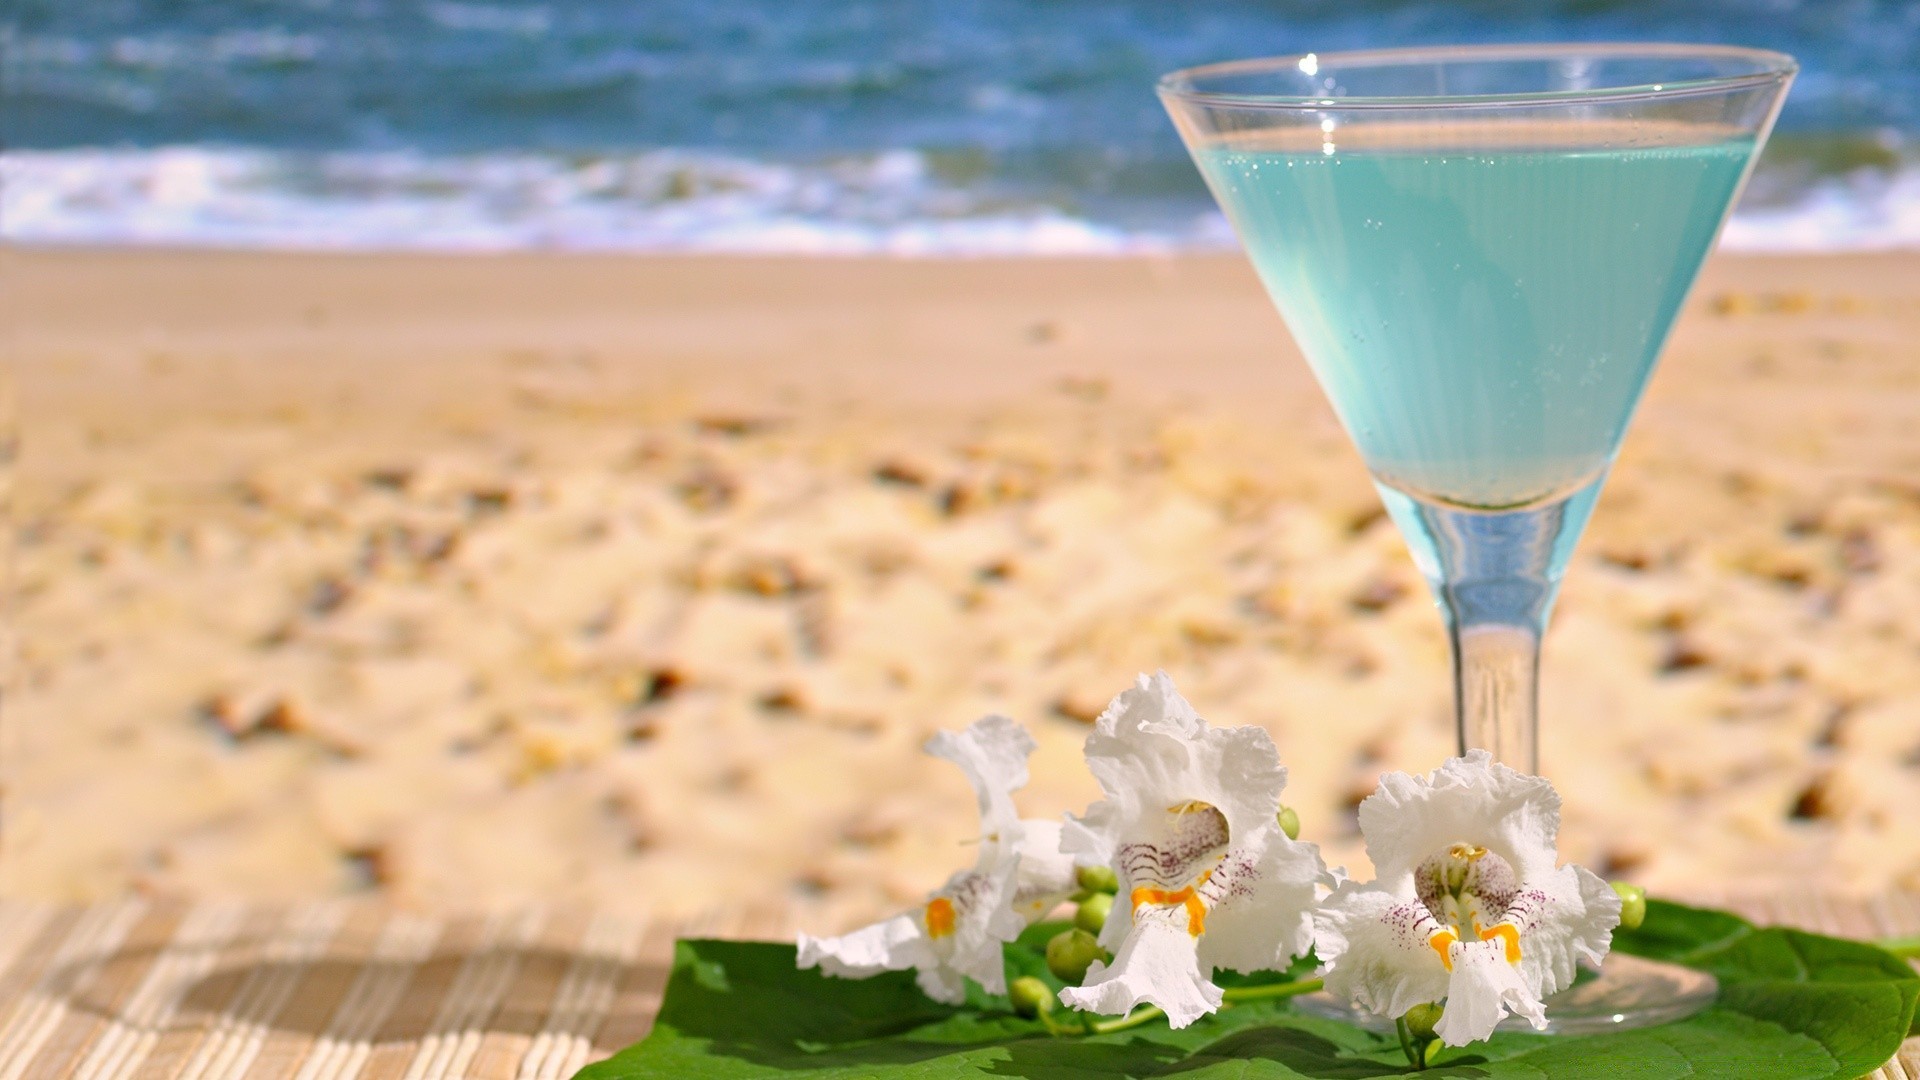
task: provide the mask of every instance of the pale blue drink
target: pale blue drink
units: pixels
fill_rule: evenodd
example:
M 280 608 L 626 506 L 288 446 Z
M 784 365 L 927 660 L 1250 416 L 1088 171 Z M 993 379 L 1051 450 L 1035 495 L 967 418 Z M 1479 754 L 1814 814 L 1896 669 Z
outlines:
M 1705 126 L 1639 132 L 1638 144 L 1595 149 L 1592 139 L 1556 148 L 1552 131 L 1512 129 L 1487 148 L 1448 152 L 1443 132 L 1421 131 L 1425 148 L 1387 130 L 1329 130 L 1309 145 L 1281 149 L 1238 142 L 1196 149 L 1196 159 L 1331 401 L 1378 480 L 1416 498 L 1458 507 L 1490 509 L 1541 505 L 1576 492 L 1604 474 L 1675 317 L 1754 153 L 1754 140 Z

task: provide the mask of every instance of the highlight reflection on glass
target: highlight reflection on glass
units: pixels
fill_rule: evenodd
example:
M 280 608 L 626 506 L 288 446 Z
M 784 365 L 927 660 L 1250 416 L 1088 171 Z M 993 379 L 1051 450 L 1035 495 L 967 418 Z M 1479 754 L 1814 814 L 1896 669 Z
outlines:
M 1211 65 L 1168 75 L 1159 90 L 1190 151 L 1364 460 L 1437 598 L 1451 634 L 1460 749 L 1485 748 L 1512 766 L 1535 773 L 1538 647 L 1559 581 L 1672 324 L 1773 122 L 1795 69 L 1781 54 L 1714 46 L 1477 46 L 1298 56 Z M 1710 987 L 1667 985 L 1653 976 L 1572 990 L 1591 999 L 1558 1012 L 1569 1027 L 1664 1020 Z

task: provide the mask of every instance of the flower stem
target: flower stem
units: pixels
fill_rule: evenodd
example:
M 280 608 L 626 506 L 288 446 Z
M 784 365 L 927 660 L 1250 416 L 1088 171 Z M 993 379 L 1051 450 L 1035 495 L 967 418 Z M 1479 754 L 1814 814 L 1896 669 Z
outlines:
M 1164 1012 L 1156 1006 L 1146 1005 L 1132 1011 L 1125 1016 L 1112 1020 L 1097 1022 L 1089 1025 L 1088 1030 L 1094 1034 L 1104 1034 L 1133 1028 L 1164 1016 Z
M 1416 1039 L 1411 1032 L 1405 1016 L 1396 1019 L 1396 1029 L 1401 1047 L 1412 1068 L 1417 1071 L 1422 1071 L 1427 1068 L 1425 1040 Z
M 1905 959 L 1920 959 L 1920 935 L 1908 936 L 1881 940 L 1877 944 L 1883 949 Z
M 1323 979 L 1306 979 L 1289 982 L 1246 987 L 1231 987 L 1223 990 L 1223 999 L 1228 1002 L 1238 1002 L 1268 999 L 1281 999 L 1317 991 L 1323 988 Z
M 1223 991 L 1223 1002 L 1230 1003 L 1269 999 L 1280 999 L 1320 990 L 1323 980 L 1309 979 L 1290 982 L 1257 986 L 1228 988 Z M 1090 1024 L 1087 1030 L 1094 1034 L 1104 1034 L 1130 1029 L 1165 1016 L 1164 1012 L 1156 1006 L 1145 1005 L 1122 1017 Z

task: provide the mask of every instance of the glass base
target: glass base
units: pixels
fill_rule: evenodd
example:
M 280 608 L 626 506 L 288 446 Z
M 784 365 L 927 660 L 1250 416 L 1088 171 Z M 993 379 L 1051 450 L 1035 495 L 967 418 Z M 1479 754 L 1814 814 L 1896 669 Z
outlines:
M 1546 999 L 1548 1034 L 1584 1034 L 1655 1026 L 1680 1020 L 1710 1006 L 1717 997 L 1718 983 L 1711 975 L 1689 968 L 1622 954 L 1609 956 L 1600 973 Z M 1348 1022 L 1373 1032 L 1394 1033 L 1396 1020 L 1358 1010 L 1350 1004 L 1322 992 L 1296 998 L 1297 1008 L 1311 1015 Z M 1535 1032 L 1531 1024 L 1522 1017 L 1509 1016 L 1500 1023 L 1498 1031 Z

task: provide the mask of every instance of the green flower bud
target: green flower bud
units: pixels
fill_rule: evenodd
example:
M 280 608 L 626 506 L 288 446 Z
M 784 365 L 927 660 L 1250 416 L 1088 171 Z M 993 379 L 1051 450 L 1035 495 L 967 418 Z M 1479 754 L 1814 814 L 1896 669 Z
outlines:
M 1300 832 L 1300 820 L 1298 814 L 1293 808 L 1282 805 L 1279 810 L 1277 817 L 1280 828 L 1290 840 L 1297 840 Z
M 1074 919 L 1074 926 L 1096 936 L 1101 932 L 1108 918 L 1115 899 L 1113 893 L 1097 892 L 1079 904 Z
M 1647 910 L 1646 892 L 1642 888 L 1623 882 L 1612 882 L 1611 886 L 1621 900 L 1621 927 L 1628 930 L 1638 929 L 1644 921 Z
M 1031 975 L 1013 980 L 1008 990 L 1013 1009 L 1018 1015 L 1028 1018 L 1035 1018 L 1050 1012 L 1054 1002 L 1054 991 L 1043 981 Z
M 1102 892 L 1110 894 L 1117 892 L 1119 885 L 1116 874 L 1109 866 L 1091 866 L 1081 865 L 1076 870 L 1076 880 L 1079 887 L 1090 892 Z
M 1052 938 L 1046 948 L 1046 958 L 1049 970 L 1066 984 L 1079 985 L 1093 961 L 1109 959 L 1092 934 L 1076 928 L 1063 931 Z
M 1405 1015 L 1404 1019 L 1408 1032 L 1418 1044 L 1423 1044 L 1435 1038 L 1435 1029 L 1445 1010 L 1439 1003 L 1427 1003 L 1414 1006 Z

